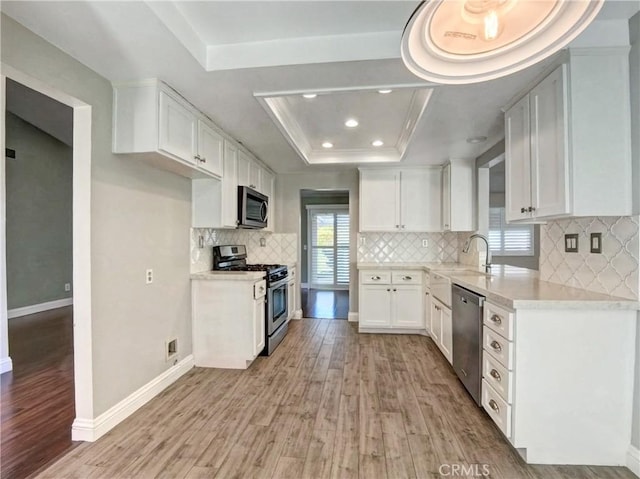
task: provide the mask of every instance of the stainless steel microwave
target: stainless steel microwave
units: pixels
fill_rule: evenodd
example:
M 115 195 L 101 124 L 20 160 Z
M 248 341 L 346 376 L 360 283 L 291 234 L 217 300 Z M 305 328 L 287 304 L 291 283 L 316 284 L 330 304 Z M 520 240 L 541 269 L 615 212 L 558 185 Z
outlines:
M 251 188 L 244 186 L 238 186 L 238 228 L 260 229 L 267 227 L 268 215 L 268 197 Z

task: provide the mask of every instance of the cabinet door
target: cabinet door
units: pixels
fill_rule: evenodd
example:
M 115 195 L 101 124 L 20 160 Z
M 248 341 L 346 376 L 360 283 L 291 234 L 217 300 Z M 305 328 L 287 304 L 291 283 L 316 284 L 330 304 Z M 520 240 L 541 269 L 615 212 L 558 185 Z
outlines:
M 562 215 L 570 213 L 568 145 L 566 122 L 566 78 L 563 72 L 563 66 L 556 70 L 531 91 L 530 95 L 531 121 L 531 145 L 532 205 L 535 209 L 534 216 L 541 217 Z
M 262 175 L 263 171 L 262 168 L 252 161 L 250 161 L 249 166 L 249 186 L 254 189 L 258 191 L 263 192 L 262 181 Z
M 243 151 L 238 151 L 237 156 L 237 178 L 239 186 L 251 186 L 250 170 L 251 166 L 251 160 Z
M 430 333 L 431 337 L 437 346 L 441 348 L 442 325 L 442 321 L 441 306 L 438 306 L 437 301 L 431 298 L 430 307 Z
M 159 94 L 159 129 L 158 148 L 181 159 L 190 163 L 195 164 L 194 154 L 195 150 L 196 118 L 193 113 L 188 108 L 166 93 L 162 91 Z
M 424 294 L 424 325 L 428 333 L 431 334 L 431 295 L 430 290 L 426 290 Z
M 421 285 L 407 285 L 405 286 L 394 286 L 392 289 L 392 300 L 393 306 L 392 323 L 393 327 L 399 328 L 418 329 L 424 329 L 424 324 L 422 290 Z
M 442 176 L 439 169 L 435 168 L 400 171 L 400 216 L 401 230 L 409 232 L 423 232 L 440 231 L 442 222 L 441 217 L 441 186 Z
M 530 134 L 530 113 L 529 96 L 526 96 L 517 103 L 505 113 L 505 187 L 506 193 L 505 216 L 507 221 L 511 221 L 525 219 L 531 216 L 527 209 L 531 206 L 531 157 Z
M 442 213 L 442 217 L 441 222 L 443 230 L 447 231 L 451 230 L 451 164 L 446 164 L 442 170 L 442 195 L 441 197 L 442 205 L 441 209 Z
M 389 328 L 391 324 L 391 285 L 368 285 L 362 287 L 359 302 L 359 323 L 361 327 L 380 328 Z
M 360 231 L 399 231 L 400 224 L 399 219 L 399 175 L 398 171 L 380 170 L 361 170 L 360 175 Z
M 217 132 L 201 120 L 198 120 L 198 155 L 199 157 L 198 166 L 202 169 L 214 175 L 219 177 L 223 176 L 224 139 Z
M 238 196 L 237 189 L 238 184 L 237 165 L 237 148 L 231 143 L 225 140 L 224 145 L 223 176 L 222 183 L 221 205 L 222 211 L 221 215 L 223 227 L 236 228 L 238 218 L 237 211 Z
M 265 305 L 265 296 L 255 300 L 254 301 L 254 325 L 253 355 L 256 356 L 264 349 L 265 345 Z
M 450 309 L 441 305 L 441 314 L 442 318 L 441 321 L 442 325 L 441 338 L 440 342 L 441 350 L 448 361 L 452 364 L 452 344 L 453 340 L 452 327 L 452 314 Z
M 287 298 L 288 302 L 288 317 L 289 319 L 293 317 L 295 312 L 295 279 L 294 281 L 290 281 L 288 284 Z
M 275 206 L 274 195 L 274 175 L 267 171 L 262 168 L 261 177 L 261 192 L 269 198 L 269 209 L 268 214 L 266 231 L 274 231 Z

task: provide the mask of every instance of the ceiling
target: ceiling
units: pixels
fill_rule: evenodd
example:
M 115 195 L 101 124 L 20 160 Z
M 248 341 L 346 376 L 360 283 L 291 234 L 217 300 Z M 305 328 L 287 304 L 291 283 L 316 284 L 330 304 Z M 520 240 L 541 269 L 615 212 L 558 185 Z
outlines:
M 399 58 L 402 29 L 418 1 L 278 1 L 85 2 L 27 2 L 2 0 L 0 7 L 2 11 L 112 82 L 158 77 L 170 84 L 278 173 L 355 167 L 356 162 L 344 166 L 307 164 L 259 101 L 259 97 L 287 93 L 371 90 L 384 85 L 393 85 L 395 89 L 428 85 L 409 73 Z M 427 106 L 404 153 L 403 164 L 440 164 L 452 157 L 476 157 L 503 137 L 502 107 L 538 75 L 548 62 L 543 63 L 504 78 L 474 85 L 434 87 Z M 611 45 L 628 43 L 626 20 L 640 9 L 639 1 L 607 0 L 596 21 L 574 42 L 581 45 Z M 329 117 L 330 109 L 319 113 L 304 110 L 301 102 L 301 122 L 313 120 L 325 136 L 335 120 Z M 364 119 L 380 117 L 371 110 L 376 102 L 366 103 L 357 114 Z M 487 136 L 485 144 L 468 144 L 465 139 L 475 136 Z M 378 134 L 391 134 L 390 121 L 388 130 Z

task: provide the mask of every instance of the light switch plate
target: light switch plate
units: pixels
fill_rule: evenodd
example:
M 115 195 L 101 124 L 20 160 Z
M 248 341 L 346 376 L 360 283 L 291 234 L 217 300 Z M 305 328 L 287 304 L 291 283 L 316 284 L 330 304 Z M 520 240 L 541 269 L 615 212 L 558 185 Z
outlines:
M 565 241 L 565 252 L 573 253 L 577 253 L 578 251 L 578 234 L 566 234 L 564 235 Z
M 591 233 L 590 236 L 590 252 L 593 253 L 602 253 L 602 233 Z

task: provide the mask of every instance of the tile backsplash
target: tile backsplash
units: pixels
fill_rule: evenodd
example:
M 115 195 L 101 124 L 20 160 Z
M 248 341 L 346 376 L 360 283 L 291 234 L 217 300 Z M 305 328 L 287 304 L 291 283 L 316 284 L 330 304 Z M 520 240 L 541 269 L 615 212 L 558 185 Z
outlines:
M 357 262 L 387 263 L 418 262 L 457 262 L 459 258 L 458 252 L 463 243 L 459 241 L 459 233 L 451 232 L 442 233 L 358 233 L 358 239 Z M 428 247 L 422 247 L 423 239 L 428 241 Z
M 550 221 L 545 225 L 541 225 L 540 253 L 540 279 L 632 299 L 638 299 L 639 287 L 639 216 L 632 217 L 592 217 Z M 578 234 L 579 253 L 565 253 L 564 248 L 564 234 Z M 602 233 L 602 254 L 589 253 L 590 233 Z
M 191 262 L 191 273 L 212 270 L 212 246 L 227 244 L 244 244 L 247 248 L 247 262 L 252 263 L 296 263 L 298 256 L 298 234 L 282 234 L 270 233 L 258 230 L 235 230 L 200 228 L 192 228 L 190 240 Z M 199 247 L 199 236 L 203 236 L 204 248 Z M 264 247 L 259 245 L 262 237 L 266 243 Z

